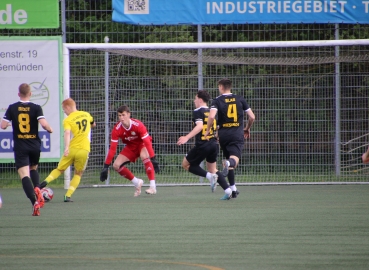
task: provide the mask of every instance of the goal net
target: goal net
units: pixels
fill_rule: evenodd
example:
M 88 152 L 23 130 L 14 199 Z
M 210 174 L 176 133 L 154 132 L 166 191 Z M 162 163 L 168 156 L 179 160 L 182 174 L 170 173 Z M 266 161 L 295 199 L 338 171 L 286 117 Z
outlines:
M 182 146 L 176 146 L 177 138 L 188 133 L 192 128 L 191 118 L 194 107 L 193 100 L 197 90 L 201 88 L 207 90 L 213 98 L 218 96 L 217 80 L 228 77 L 233 83 L 232 92 L 244 96 L 256 115 L 256 121 L 253 126 L 250 139 L 246 140 L 239 166 L 236 170 L 236 182 L 240 184 L 301 183 L 327 183 L 368 182 L 369 168 L 361 163 L 361 154 L 368 148 L 369 134 L 369 94 L 369 40 L 339 40 L 333 41 L 204 43 L 124 44 L 64 44 L 64 86 L 67 95 L 75 99 L 79 109 L 88 111 L 94 116 L 97 126 L 92 133 L 91 153 L 87 169 L 80 183 L 85 186 L 100 185 L 99 176 L 106 155 L 107 137 L 117 120 L 116 109 L 126 103 L 132 110 L 132 117 L 139 119 L 146 125 L 153 139 L 153 146 L 162 171 L 157 175 L 157 184 L 175 185 L 198 184 L 202 180 L 181 168 L 183 158 L 193 145 L 193 140 Z M 129 169 L 140 178 L 147 179 L 142 162 L 128 164 Z M 131 184 L 111 169 L 109 183 L 113 185 Z M 221 151 L 218 161 L 220 170 L 222 155 Z M 116 154 L 124 147 L 121 143 Z

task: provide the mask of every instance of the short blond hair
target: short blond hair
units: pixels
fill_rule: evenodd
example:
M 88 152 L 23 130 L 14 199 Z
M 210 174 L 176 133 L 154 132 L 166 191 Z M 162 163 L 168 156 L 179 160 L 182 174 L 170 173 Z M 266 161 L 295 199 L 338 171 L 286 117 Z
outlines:
M 19 86 L 18 90 L 19 88 L 19 94 L 23 97 L 27 97 L 31 92 L 30 84 L 29 86 L 27 83 L 23 83 Z
M 69 98 L 65 99 L 62 103 L 63 108 L 64 107 L 68 107 L 76 109 L 76 105 L 75 101 L 71 98 Z

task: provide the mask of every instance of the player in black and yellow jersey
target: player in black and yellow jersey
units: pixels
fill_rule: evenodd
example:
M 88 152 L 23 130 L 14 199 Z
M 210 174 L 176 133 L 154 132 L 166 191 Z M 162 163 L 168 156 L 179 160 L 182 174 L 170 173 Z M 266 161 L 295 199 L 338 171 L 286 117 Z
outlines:
M 19 86 L 19 90 L 18 95 L 21 100 L 9 106 L 1 122 L 1 128 L 5 130 L 8 126 L 12 126 L 13 130 L 14 151 L 15 165 L 21 178 L 24 191 L 26 195 L 30 200 L 33 206 L 33 216 L 40 216 L 40 211 L 39 209 L 43 207 L 44 201 L 40 190 L 39 175 L 37 169 L 39 161 L 41 149 L 41 141 L 38 132 L 39 122 L 43 128 L 50 133 L 52 133 L 52 129 L 44 117 L 41 106 L 30 102 L 31 93 L 31 89 L 29 85 L 24 83 Z
M 234 170 L 237 166 L 241 157 L 242 151 L 244 144 L 244 139 L 250 138 L 250 128 L 255 120 L 255 116 L 251 109 L 243 97 L 239 95 L 233 94 L 231 92 L 232 82 L 228 79 L 223 79 L 218 82 L 219 91 L 221 95 L 214 99 L 211 106 L 208 122 L 211 126 L 217 113 L 218 115 L 218 124 L 219 128 L 218 132 L 219 136 L 219 142 L 226 160 L 223 160 L 223 174 L 228 177 L 229 184 L 232 191 L 232 197 L 236 198 L 239 193 L 235 185 L 235 175 Z M 246 112 L 248 120 L 245 128 L 244 126 L 244 115 Z M 209 134 L 210 131 L 208 127 L 206 134 Z
M 62 102 L 62 106 L 63 110 L 67 116 L 63 121 L 64 133 L 64 155 L 60 160 L 57 168 L 53 170 L 47 178 L 41 184 L 41 189 L 49 183 L 57 178 L 73 163 L 75 171 L 69 187 L 64 197 L 64 202 L 72 202 L 71 197 L 74 192 L 77 188 L 80 182 L 81 177 L 87 165 L 90 149 L 90 135 L 91 127 L 95 127 L 96 125 L 92 116 L 87 112 L 77 110 L 75 101 L 69 97 Z M 73 138 L 71 140 L 71 133 L 73 134 Z
M 190 138 L 195 137 L 195 146 L 187 154 L 184 158 L 182 164 L 183 168 L 196 175 L 206 177 L 210 182 L 212 192 L 215 191 L 217 182 L 225 191 L 225 196 L 221 199 L 228 200 L 231 196 L 231 190 L 221 172 L 217 171 L 216 163 L 219 150 L 217 141 L 215 137 L 216 124 L 215 120 L 210 127 L 208 135 L 204 136 L 208 126 L 208 117 L 210 112 L 207 103 L 210 99 L 209 94 L 204 90 L 197 91 L 194 102 L 196 108 L 193 112 L 193 119 L 192 119 L 194 127 L 191 132 L 184 136 L 181 136 L 178 140 L 177 145 L 185 144 Z M 201 168 L 200 164 L 205 158 L 208 172 Z

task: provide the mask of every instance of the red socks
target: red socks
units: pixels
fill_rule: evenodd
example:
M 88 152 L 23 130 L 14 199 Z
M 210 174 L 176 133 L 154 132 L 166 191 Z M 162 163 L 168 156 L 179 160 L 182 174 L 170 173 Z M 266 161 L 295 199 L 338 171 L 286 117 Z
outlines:
M 131 180 L 135 177 L 134 176 L 130 170 L 124 166 L 123 166 L 119 169 L 118 173 L 122 176 L 131 181 L 133 181 Z
M 155 180 L 155 173 L 151 160 L 148 158 L 142 161 L 145 167 L 145 170 L 149 180 Z M 131 181 L 134 177 L 134 176 L 130 170 L 124 166 L 123 166 L 119 169 L 118 173 L 122 176 Z
M 143 160 L 143 163 L 145 167 L 146 173 L 147 175 L 149 180 L 155 180 L 155 173 L 151 160 L 148 158 Z

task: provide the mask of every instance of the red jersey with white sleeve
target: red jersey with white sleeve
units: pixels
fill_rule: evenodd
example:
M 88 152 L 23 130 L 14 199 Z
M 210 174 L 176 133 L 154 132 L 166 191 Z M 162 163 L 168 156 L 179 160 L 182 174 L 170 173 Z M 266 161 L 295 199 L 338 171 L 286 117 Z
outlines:
M 110 164 L 115 155 L 119 139 L 121 139 L 124 144 L 126 144 L 125 148 L 123 149 L 121 153 L 129 158 L 132 163 L 140 156 L 140 152 L 145 146 L 151 158 L 155 156 L 152 146 L 152 139 L 143 123 L 137 119 L 131 118 L 129 128 L 125 128 L 121 122 L 118 122 L 114 127 L 111 134 L 111 142 L 109 151 L 104 164 Z

